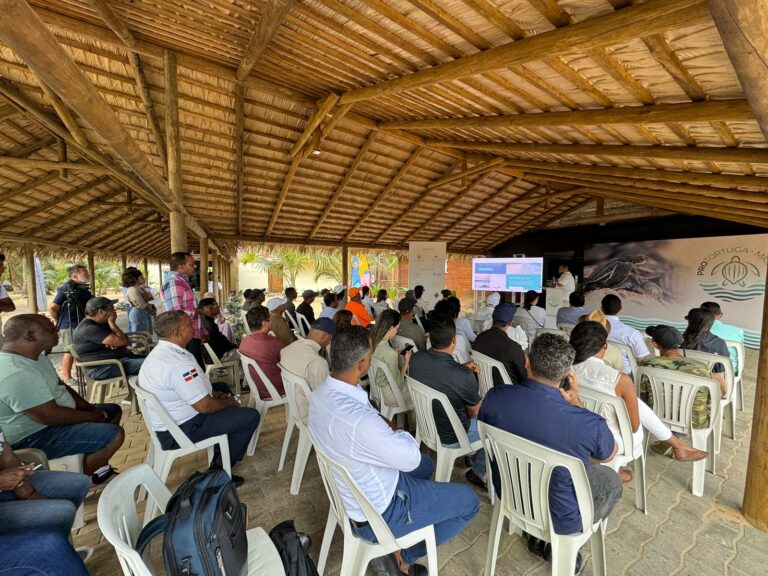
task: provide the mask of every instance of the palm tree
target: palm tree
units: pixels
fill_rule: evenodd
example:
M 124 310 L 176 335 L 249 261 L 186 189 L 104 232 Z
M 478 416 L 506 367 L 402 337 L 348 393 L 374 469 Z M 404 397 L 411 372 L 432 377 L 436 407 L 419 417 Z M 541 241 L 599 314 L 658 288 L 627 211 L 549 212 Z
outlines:
M 309 250 L 298 249 L 287 246 L 274 246 L 269 251 L 250 247 L 243 250 L 240 256 L 240 263 L 253 265 L 256 269 L 274 276 L 282 277 L 288 286 L 295 286 L 298 274 L 315 263 L 312 254 Z
M 332 253 L 328 251 L 315 251 L 313 254 L 313 264 L 315 272 L 314 279 L 316 283 L 323 279 L 328 279 L 337 284 L 342 283 L 342 279 L 343 273 L 342 268 L 341 255 L 336 253 Z

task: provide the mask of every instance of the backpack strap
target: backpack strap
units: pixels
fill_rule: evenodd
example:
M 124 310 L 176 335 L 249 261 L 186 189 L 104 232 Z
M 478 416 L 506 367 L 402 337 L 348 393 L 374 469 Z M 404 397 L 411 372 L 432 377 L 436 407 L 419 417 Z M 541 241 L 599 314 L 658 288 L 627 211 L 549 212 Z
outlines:
M 145 550 L 153 539 L 160 534 L 164 534 L 168 521 L 168 514 L 163 514 L 148 522 L 141 531 L 137 539 L 135 547 L 140 556 L 143 556 Z

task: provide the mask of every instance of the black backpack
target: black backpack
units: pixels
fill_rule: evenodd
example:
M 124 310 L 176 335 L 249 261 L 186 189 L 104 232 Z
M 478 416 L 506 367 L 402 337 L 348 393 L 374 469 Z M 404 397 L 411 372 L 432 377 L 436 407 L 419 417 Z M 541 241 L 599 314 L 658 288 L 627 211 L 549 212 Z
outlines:
M 163 534 L 163 557 L 167 576 L 244 576 L 247 572 L 248 545 L 246 535 L 247 511 L 245 506 L 240 503 L 236 490 L 228 474 L 222 470 L 195 473 L 179 488 L 169 501 L 165 513 L 149 522 L 140 533 L 135 546 L 140 555 L 157 534 Z
M 270 531 L 269 535 L 280 555 L 287 576 L 319 576 L 317 569 L 309 554 L 309 549 L 311 545 L 311 539 L 307 534 L 296 531 L 293 521 L 289 520 L 277 525 Z

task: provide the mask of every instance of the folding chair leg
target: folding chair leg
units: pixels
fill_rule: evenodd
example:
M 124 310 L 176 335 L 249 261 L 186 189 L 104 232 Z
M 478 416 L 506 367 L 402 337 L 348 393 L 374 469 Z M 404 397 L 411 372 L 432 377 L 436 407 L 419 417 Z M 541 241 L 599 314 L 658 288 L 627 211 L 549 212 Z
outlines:
M 321 546 L 320 556 L 319 557 L 317 567 L 318 573 L 322 575 L 325 573 L 325 567 L 337 523 L 336 517 L 332 507 L 329 507 L 329 512 L 327 521 Z
M 501 535 L 503 531 L 503 527 L 504 517 L 501 513 L 501 505 L 499 501 L 494 506 L 487 549 L 484 576 L 495 576 L 496 564 Z M 513 524 L 510 521 L 510 526 Z
M 298 495 L 310 453 L 312 449 L 312 444 L 308 432 L 302 433 L 300 430 L 299 442 L 295 459 L 290 491 L 291 495 Z

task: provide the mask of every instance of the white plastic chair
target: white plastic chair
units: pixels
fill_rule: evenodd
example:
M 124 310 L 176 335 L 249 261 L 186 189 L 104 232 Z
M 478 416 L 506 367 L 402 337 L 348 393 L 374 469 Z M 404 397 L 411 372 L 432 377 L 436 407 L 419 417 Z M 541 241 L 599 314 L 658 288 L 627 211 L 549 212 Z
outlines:
M 479 391 L 481 398 L 485 396 L 488 391 L 494 386 L 493 379 L 493 370 L 496 369 L 500 374 L 504 384 L 512 385 L 513 383 L 504 365 L 500 362 L 473 349 L 472 355 L 475 362 L 480 367 L 479 380 Z
M 535 338 L 537 330 L 541 326 L 532 318 L 520 315 L 515 315 L 514 320 L 525 332 L 530 346 Z
M 593 500 L 584 464 L 578 459 L 553 450 L 480 422 L 479 429 L 489 467 L 491 454 L 498 465 L 501 485 L 501 497 L 495 500 L 486 558 L 485 576 L 494 576 L 496 572 L 496 562 L 504 519 L 508 519 L 511 527 L 520 535 L 523 531 L 537 538 L 550 542 L 552 550 L 551 576 L 573 576 L 577 554 L 582 545 L 590 541 L 592 553 L 593 575 L 605 576 L 607 572 L 605 556 L 605 540 L 606 521 L 594 518 Z M 554 532 L 549 506 L 549 486 L 552 473 L 555 467 L 565 467 L 571 475 L 582 524 L 582 533 L 570 535 L 559 535 Z
M 739 411 L 743 411 L 743 388 L 742 377 L 745 366 L 745 349 L 743 343 L 737 341 L 725 340 L 726 344 L 729 349 L 734 348 L 737 354 L 738 370 L 734 370 L 734 386 L 735 388 L 732 405 L 733 410 L 738 409 Z M 735 421 L 735 413 L 734 415 L 734 423 Z
M 397 417 L 398 424 L 401 428 L 404 426 L 402 414 L 413 411 L 414 407 L 412 403 L 410 404 L 406 403 L 399 386 L 389 368 L 384 362 L 376 358 L 372 358 L 370 367 L 368 373 L 369 377 L 371 397 L 376 400 L 381 410 L 379 410 L 383 417 L 390 421 Z M 379 372 L 383 373 L 388 386 L 396 402 L 396 406 L 390 406 L 385 403 L 383 392 L 379 386 L 377 378 Z
M 74 346 L 70 346 L 69 350 L 72 355 L 74 360 L 73 365 L 82 379 L 86 382 L 87 396 L 89 403 L 104 403 L 107 395 L 107 389 L 109 389 L 109 397 L 114 394 L 115 386 L 119 387 L 124 386 L 127 393 L 129 393 L 132 409 L 135 412 L 138 408 L 137 402 L 128 384 L 137 380 L 137 375 L 128 377 L 121 362 L 116 359 L 109 359 L 89 361 L 81 361 L 74 348 Z M 113 366 L 118 368 L 120 375 L 112 378 L 97 380 L 89 375 L 88 368 L 98 367 Z
M 222 362 L 211 347 L 209 343 L 205 342 L 203 346 L 212 364 L 206 364 L 206 373 L 211 381 L 217 381 L 223 378 L 230 387 L 238 393 L 242 393 L 240 362 L 234 359 Z
M 395 335 L 392 340 L 395 349 L 403 350 L 408 345 L 412 346 L 411 352 L 415 354 L 418 352 L 418 348 L 414 340 L 404 336 Z
M 567 323 L 558 323 L 557 328 L 566 334 L 566 337 L 570 337 L 571 332 L 572 332 L 576 325 L 577 324 Z
M 423 330 L 423 324 L 420 318 L 418 312 L 414 317 L 414 319 L 420 328 L 421 327 Z
M 278 467 L 278 471 L 282 470 L 284 463 L 290 438 L 293 428 L 296 424 L 286 396 L 280 396 L 274 385 L 265 374 L 256 361 L 244 354 L 240 354 L 244 377 L 250 389 L 249 402 L 249 407 L 256 408 L 260 415 L 260 421 L 247 449 L 247 455 L 252 456 L 255 452 L 257 442 L 269 409 L 282 405 L 286 405 L 286 431 Z M 250 372 L 249 367 L 252 367 L 263 383 L 269 395 L 269 399 L 261 399 L 257 385 Z
M 719 364 L 723 365 L 725 370 L 724 375 L 726 386 L 726 392 L 724 397 L 720 401 L 720 415 L 716 417 L 713 411 L 710 418 L 714 420 L 715 450 L 719 455 L 723 430 L 723 421 L 725 418 L 725 433 L 733 440 L 735 431 L 735 411 L 734 396 L 736 392 L 734 370 L 730 356 L 726 357 L 715 354 L 685 349 L 683 353 L 685 357 L 705 363 L 708 370 L 713 371 L 715 364 Z
M 666 425 L 674 432 L 690 435 L 692 446 L 697 449 L 708 451 L 709 455 L 706 459 L 693 462 L 692 492 L 694 496 L 703 496 L 705 468 L 714 474 L 715 466 L 714 416 L 720 413 L 720 385 L 712 379 L 700 377 L 665 368 L 656 368 L 641 366 L 638 370 L 637 381 L 647 376 L 653 393 L 653 410 Z M 692 407 L 698 388 L 709 388 L 712 415 L 706 428 L 692 428 Z
M 631 463 L 633 465 L 635 488 L 635 504 L 637 509 L 647 515 L 646 478 L 646 462 L 644 449 L 635 450 L 632 427 L 626 405 L 623 399 L 590 388 L 583 381 L 578 392 L 584 407 L 593 412 L 605 417 L 608 411 L 613 411 L 618 422 L 619 431 L 624 449 L 622 454 L 617 454 L 611 461 L 603 464 L 610 467 L 618 472 L 619 468 Z
M 625 344 L 615 342 L 615 341 L 608 340 L 608 342 L 620 350 L 622 357 L 627 359 L 629 363 L 631 372 L 630 376 L 634 380 L 636 391 L 639 392 L 639 381 L 637 378 L 638 368 L 638 364 L 631 347 Z
M 371 560 L 412 546 L 422 541 L 426 542 L 429 576 L 438 576 L 437 550 L 433 525 L 411 532 L 399 538 L 395 538 L 386 523 L 361 490 L 346 469 L 334 461 L 319 447 L 313 439 L 322 478 L 330 504 L 318 565 L 318 574 L 324 574 L 331 543 L 337 525 L 341 528 L 344 538 L 342 563 L 339 576 L 363 576 Z M 339 483 L 343 483 L 361 508 L 378 542 L 373 543 L 361 538 L 354 533 L 339 488 Z
M 457 332 L 455 337 L 456 343 L 453 353 L 453 358 L 460 364 L 464 364 L 472 360 L 472 350 L 469 341 L 463 333 Z
M 164 511 L 171 497 L 171 493 L 154 471 L 146 463 L 131 468 L 123 472 L 106 486 L 98 502 L 97 517 L 100 530 L 109 543 L 114 547 L 124 576 L 153 576 L 153 571 L 135 549 L 137 538 L 147 520 L 146 514 L 143 524 L 140 520 L 133 497 L 137 488 L 148 493 L 153 506 Z M 285 576 L 282 561 L 278 552 L 268 535 L 262 528 L 253 528 L 246 532 L 248 545 L 247 576 Z
M 299 433 L 299 440 L 295 459 L 290 491 L 291 495 L 298 495 L 312 446 L 311 439 L 309 435 L 308 422 L 300 418 L 301 410 L 299 410 L 300 395 L 298 394 L 299 390 L 303 395 L 307 404 L 311 393 L 311 389 L 305 379 L 294 374 L 281 365 L 278 365 L 281 371 L 283 382 L 290 411 L 295 415 L 294 420 Z M 292 427 L 287 437 L 289 444 L 292 433 Z
M 422 442 L 437 453 L 435 472 L 435 481 L 442 482 L 449 482 L 456 459 L 473 453 L 482 448 L 482 444 L 479 440 L 471 444 L 466 432 L 448 398 L 444 393 L 435 390 L 408 376 L 407 380 L 412 398 L 417 422 L 416 431 L 416 442 Z M 459 442 L 459 447 L 455 448 L 444 447 L 440 440 L 435 421 L 433 407 L 435 402 L 440 403 L 451 422 L 454 432 Z
M 296 314 L 296 322 L 298 326 L 298 329 L 301 334 L 301 336 L 306 337 L 310 330 L 310 323 L 307 317 L 297 311 Z
M 196 442 L 192 442 L 171 417 L 154 394 L 147 391 L 132 382 L 131 384 L 145 415 L 144 421 L 151 439 L 146 458 L 146 464 L 150 466 L 164 483 L 167 479 L 174 461 L 187 455 L 203 450 L 207 450 L 209 464 L 212 460 L 214 455 L 214 447 L 218 446 L 223 468 L 231 477 L 231 470 L 228 437 L 224 434 L 212 437 Z M 155 415 L 159 419 L 178 445 L 177 449 L 163 450 L 150 422 L 150 414 Z M 155 510 L 154 506 L 148 503 L 145 512 L 145 522 L 154 516 Z
M 296 319 L 286 310 L 282 313 L 283 318 L 287 321 L 291 329 L 296 335 L 302 338 L 306 337 L 302 329 Z

